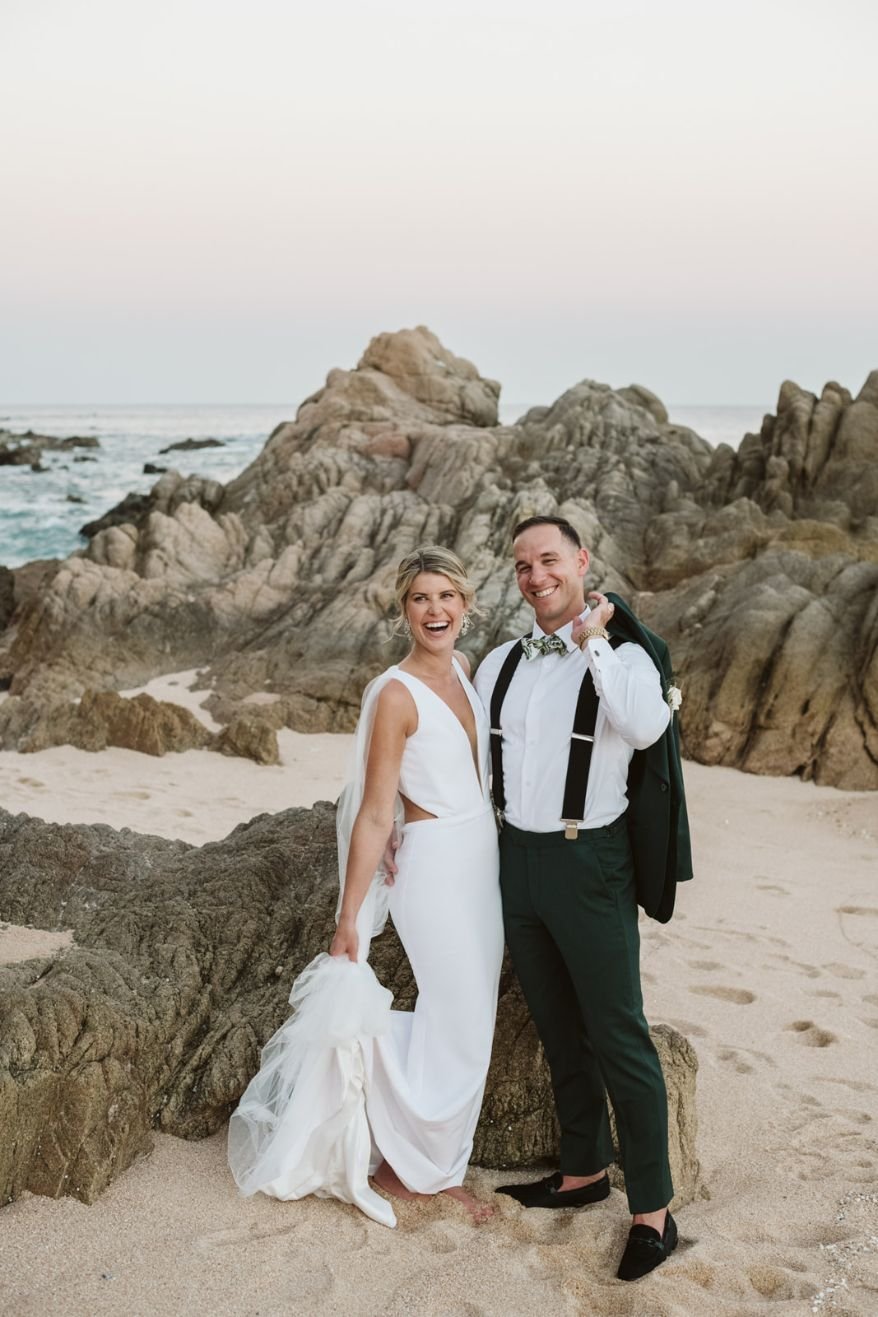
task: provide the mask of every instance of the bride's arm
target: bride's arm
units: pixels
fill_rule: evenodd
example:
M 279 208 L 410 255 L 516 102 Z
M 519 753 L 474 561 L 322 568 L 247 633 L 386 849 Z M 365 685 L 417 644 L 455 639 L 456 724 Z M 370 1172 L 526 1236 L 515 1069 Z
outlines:
M 377 703 L 366 765 L 363 800 L 352 829 L 342 904 L 336 932 L 330 947 L 330 955 L 347 956 L 356 961 L 358 945 L 356 919 L 373 877 L 379 865 L 392 829 L 401 762 L 406 740 L 417 728 L 417 712 L 412 696 L 400 682 L 391 679 L 381 692 Z

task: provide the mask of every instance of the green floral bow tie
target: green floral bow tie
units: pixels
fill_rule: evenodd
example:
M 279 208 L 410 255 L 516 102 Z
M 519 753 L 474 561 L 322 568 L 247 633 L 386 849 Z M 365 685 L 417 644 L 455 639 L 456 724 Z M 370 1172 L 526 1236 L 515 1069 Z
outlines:
M 564 641 L 556 635 L 533 638 L 523 638 L 521 642 L 525 658 L 531 660 L 552 652 L 557 652 L 563 656 L 567 654 L 568 650 Z

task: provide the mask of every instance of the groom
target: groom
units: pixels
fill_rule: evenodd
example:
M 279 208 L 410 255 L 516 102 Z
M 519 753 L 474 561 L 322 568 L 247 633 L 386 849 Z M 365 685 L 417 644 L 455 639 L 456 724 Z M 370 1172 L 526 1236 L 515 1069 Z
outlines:
M 576 1207 L 606 1199 L 610 1191 L 606 1167 L 613 1157 L 605 1089 L 615 1112 L 632 1227 L 617 1275 L 634 1281 L 664 1261 L 677 1245 L 677 1230 L 667 1206 L 673 1195 L 667 1152 L 667 1100 L 663 1076 L 643 1012 L 640 980 L 638 914 L 626 818 L 628 765 L 635 750 L 650 746 L 664 734 L 670 714 L 655 665 L 637 644 L 610 645 L 607 631 L 615 606 L 594 592 L 587 615 L 583 584 L 590 558 L 575 529 L 562 518 L 545 516 L 522 521 L 513 532 L 514 565 L 519 590 L 536 615 L 531 638 L 502 644 L 484 659 L 475 678 L 476 689 L 491 714 L 494 801 L 504 819 L 500 837 L 502 899 L 508 948 L 549 1064 L 561 1133 L 560 1171 L 539 1182 L 501 1187 L 526 1207 Z M 596 721 L 588 722 L 583 703 L 590 694 L 594 721 L 594 691 L 599 698 Z

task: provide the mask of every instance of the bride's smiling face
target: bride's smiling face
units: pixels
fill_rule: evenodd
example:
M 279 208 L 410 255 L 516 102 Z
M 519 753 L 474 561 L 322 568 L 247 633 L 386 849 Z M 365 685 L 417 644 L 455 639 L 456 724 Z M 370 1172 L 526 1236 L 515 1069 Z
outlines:
M 423 572 L 416 576 L 406 597 L 405 614 L 411 629 L 413 642 L 434 653 L 453 648 L 460 631 L 465 611 L 465 600 L 447 576 L 436 573 Z

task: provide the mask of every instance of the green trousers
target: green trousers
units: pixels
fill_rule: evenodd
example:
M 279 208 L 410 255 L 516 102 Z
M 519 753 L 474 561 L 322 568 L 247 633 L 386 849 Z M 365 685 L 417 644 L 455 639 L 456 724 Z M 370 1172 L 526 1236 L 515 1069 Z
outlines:
M 547 1057 L 561 1131 L 560 1170 L 567 1175 L 591 1175 L 603 1169 L 614 1157 L 606 1104 L 607 1092 L 614 1109 L 629 1206 L 632 1213 L 660 1210 L 674 1195 L 668 1160 L 667 1098 L 663 1075 L 644 1015 L 640 979 L 638 917 L 627 823 L 624 816 L 606 827 L 581 831 L 576 841 L 566 840 L 563 833 L 527 833 L 505 823 L 500 836 L 502 898 L 507 941 L 512 960 Z

